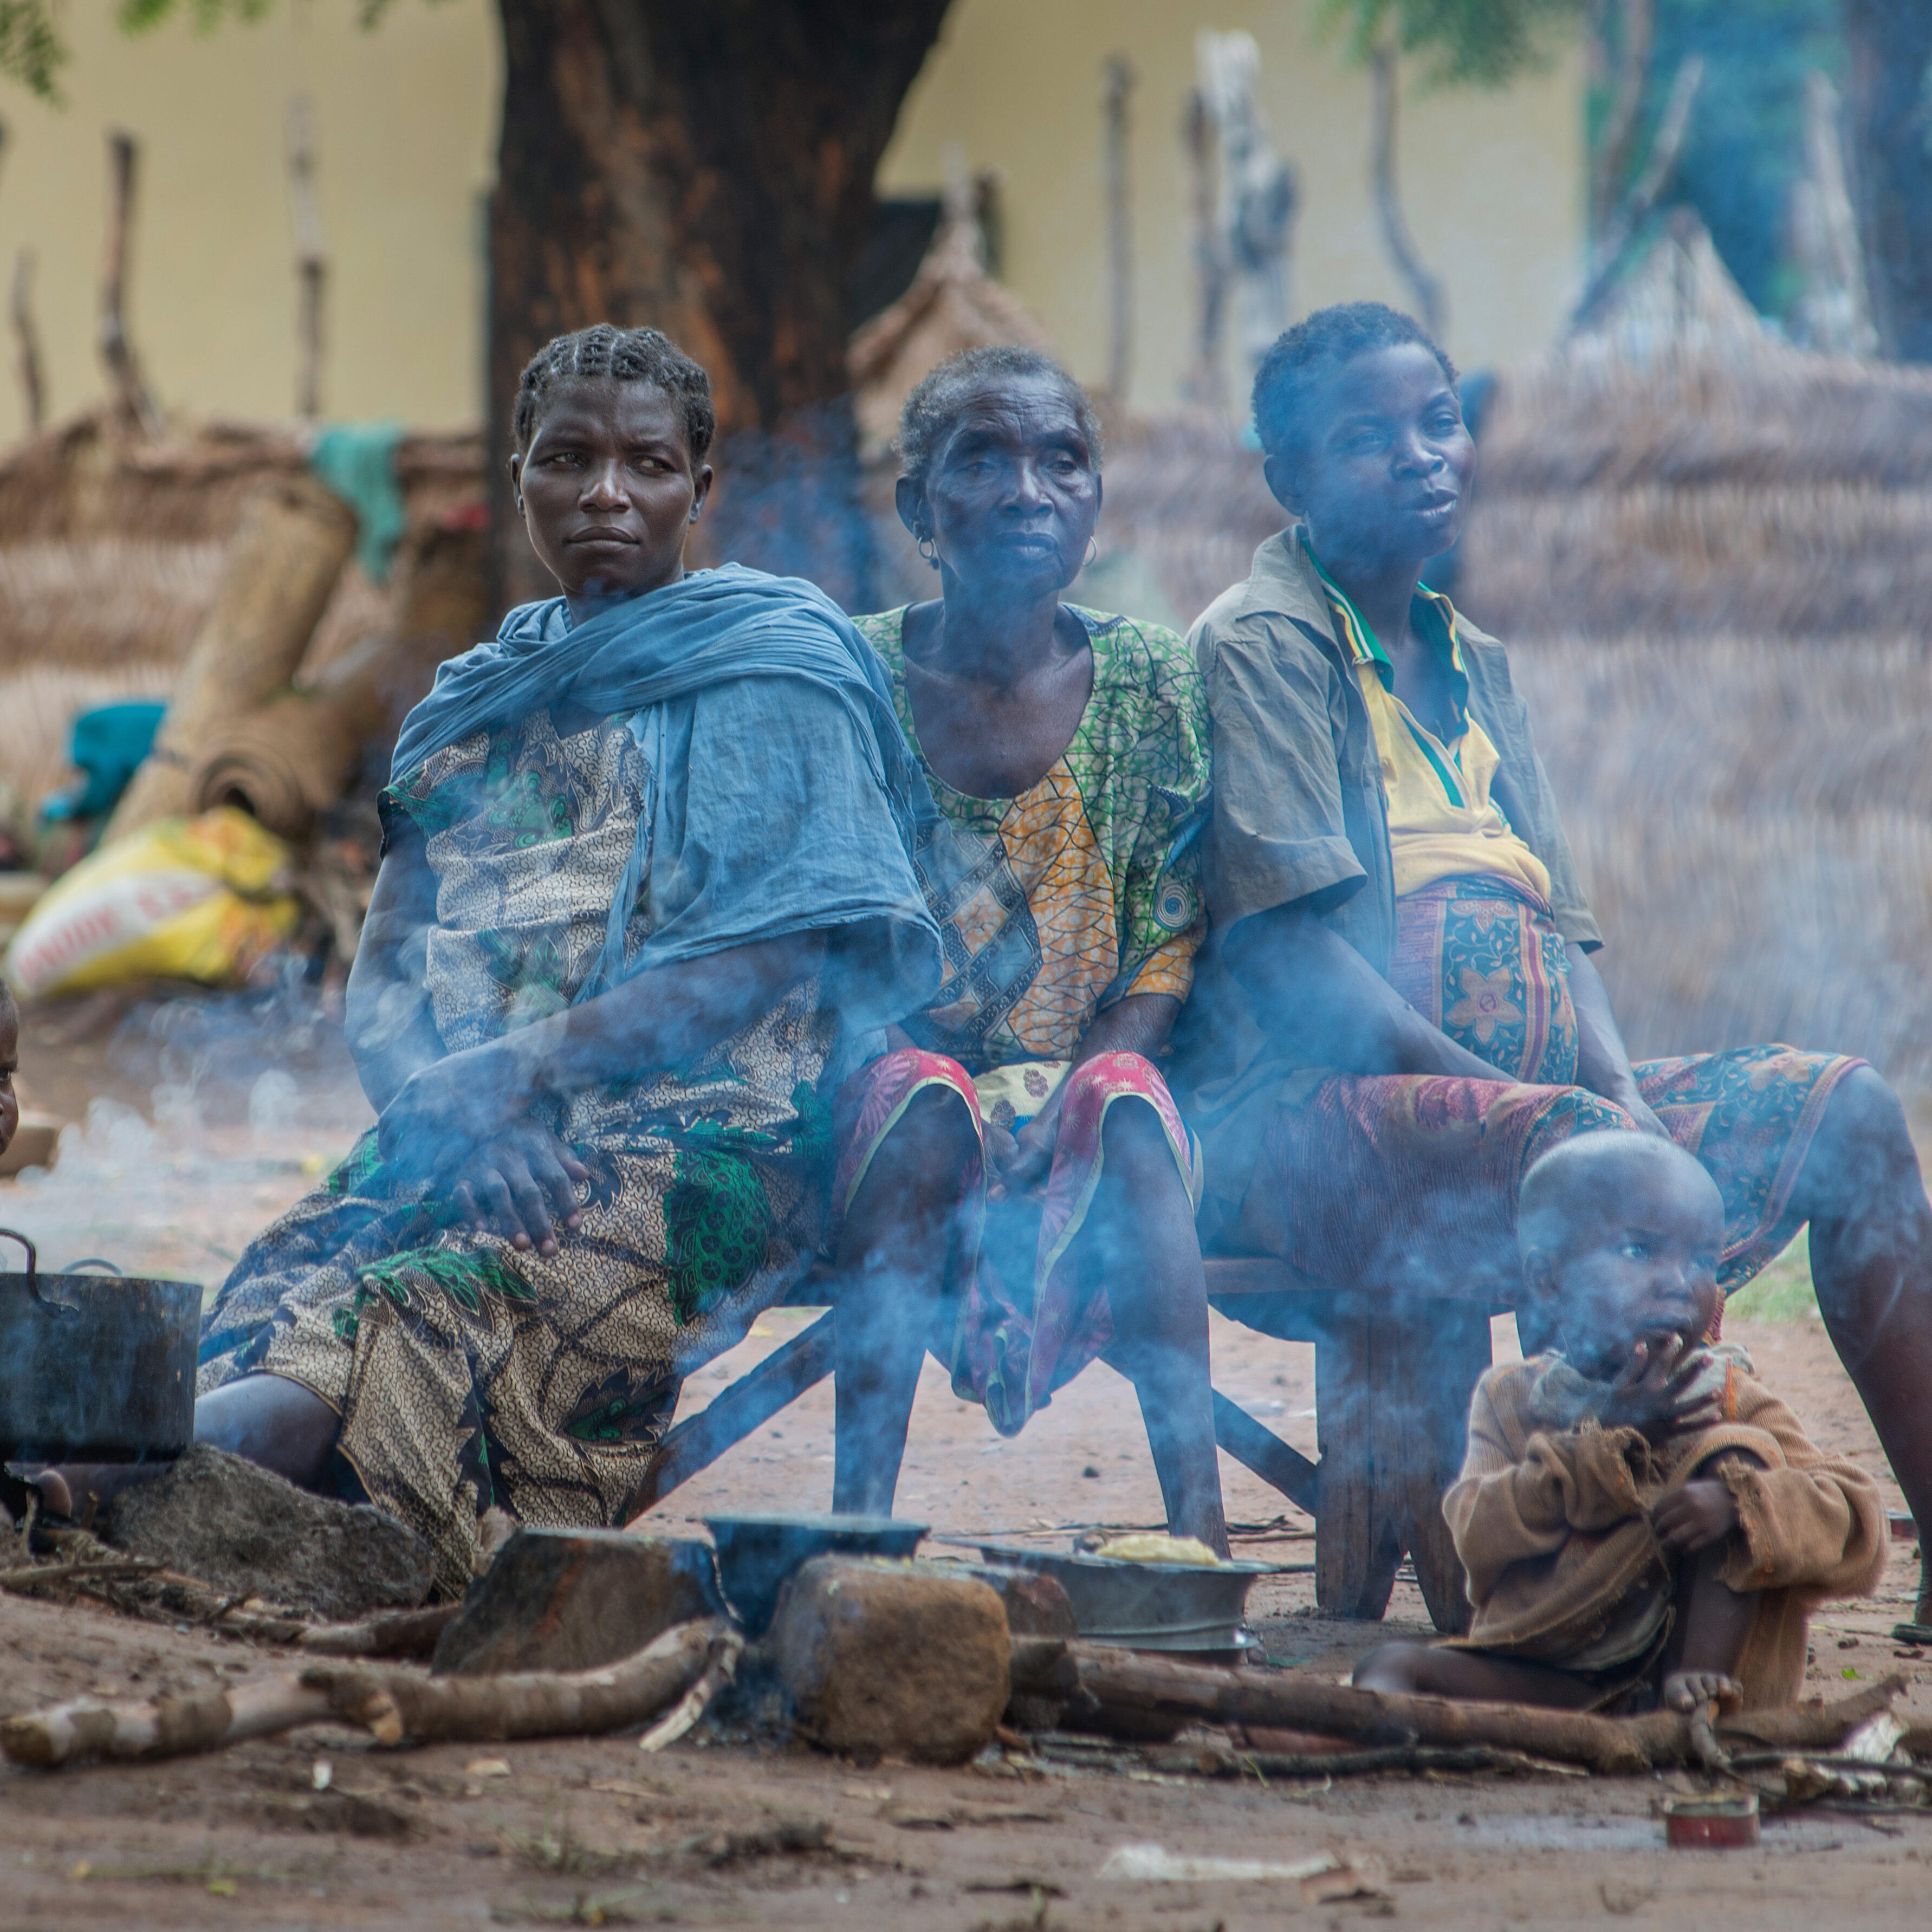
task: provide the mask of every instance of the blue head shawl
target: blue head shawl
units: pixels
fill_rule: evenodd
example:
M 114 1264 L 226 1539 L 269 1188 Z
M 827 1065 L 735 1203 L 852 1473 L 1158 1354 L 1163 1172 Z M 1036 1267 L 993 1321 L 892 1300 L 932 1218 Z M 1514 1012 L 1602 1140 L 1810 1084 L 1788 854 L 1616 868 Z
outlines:
M 900 988 L 882 992 L 881 1018 L 917 1005 L 938 978 L 939 943 L 910 865 L 915 826 L 937 815 L 926 784 L 902 736 L 883 664 L 836 604 L 814 584 L 728 564 L 614 604 L 558 635 L 560 599 L 518 608 L 508 616 L 497 638 L 442 664 L 431 692 L 404 720 L 392 761 L 392 782 L 399 782 L 434 753 L 482 731 L 512 728 L 533 712 L 565 700 L 599 716 L 643 710 L 733 680 L 772 680 L 771 715 L 782 716 L 784 680 L 804 680 L 835 699 L 852 722 L 850 788 L 874 787 L 890 813 L 866 814 L 883 836 L 853 836 L 854 814 L 836 815 L 852 848 L 838 855 L 847 887 L 840 892 L 844 922 L 874 916 L 897 928 L 886 952 L 913 962 L 911 984 L 899 966 Z M 648 947 L 626 964 L 623 936 L 648 863 L 652 817 L 646 812 L 624 880 L 614 902 L 603 956 L 577 997 L 581 1000 L 663 959 Z M 787 902 L 781 882 L 760 927 L 765 937 L 816 928 L 829 923 L 823 906 Z M 733 826 L 712 827 L 722 849 L 731 848 Z M 742 842 L 752 842 L 757 828 L 743 826 Z

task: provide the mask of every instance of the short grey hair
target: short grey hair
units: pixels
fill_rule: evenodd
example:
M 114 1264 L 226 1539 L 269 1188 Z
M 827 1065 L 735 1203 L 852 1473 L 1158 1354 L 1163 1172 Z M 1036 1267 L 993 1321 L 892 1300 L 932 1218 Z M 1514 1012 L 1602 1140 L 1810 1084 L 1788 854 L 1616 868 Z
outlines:
M 903 472 L 922 488 L 931 464 L 953 428 L 966 399 L 992 380 L 1042 378 L 1058 386 L 1072 409 L 1097 472 L 1104 453 L 1100 424 L 1090 399 L 1082 386 L 1052 358 L 1036 350 L 1013 345 L 970 349 L 950 357 L 933 369 L 910 393 L 902 409 L 897 446 Z

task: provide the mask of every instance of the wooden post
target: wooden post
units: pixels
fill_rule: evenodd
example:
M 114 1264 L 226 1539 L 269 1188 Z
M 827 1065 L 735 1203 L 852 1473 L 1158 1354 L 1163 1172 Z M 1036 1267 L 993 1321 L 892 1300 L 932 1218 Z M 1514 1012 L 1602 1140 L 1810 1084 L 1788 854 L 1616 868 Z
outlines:
M 298 280 L 298 358 L 296 407 L 298 416 L 310 421 L 320 416 L 326 263 L 316 187 L 317 148 L 312 101 L 304 95 L 292 98 L 287 110 L 286 148 Z
M 110 200 L 98 339 L 122 416 L 146 436 L 158 436 L 163 426 L 160 413 L 145 381 L 126 328 L 125 308 L 128 264 L 137 175 L 138 145 L 131 134 L 116 130 L 109 135 Z
M 28 434 L 37 433 L 44 424 L 46 411 L 46 390 L 39 336 L 32 307 L 32 289 L 36 260 L 33 250 L 22 248 L 16 253 L 10 286 L 10 315 L 17 344 L 17 368 L 22 391 L 23 418 Z
M 1108 393 L 1115 409 L 1124 410 L 1127 404 L 1132 368 L 1133 274 L 1131 213 L 1128 170 L 1129 98 L 1138 76 L 1124 53 L 1110 55 L 1102 68 L 1102 105 L 1104 120 L 1105 191 L 1108 252 L 1109 323 Z
M 1424 326 L 1431 336 L 1440 340 L 1446 322 L 1446 306 L 1442 281 L 1421 262 L 1402 208 L 1397 180 L 1396 148 L 1398 109 L 1398 71 L 1395 46 L 1387 40 L 1377 44 L 1371 54 L 1372 96 L 1372 184 L 1384 244 L 1396 268 L 1408 286 Z
M 1186 384 L 1189 398 L 1197 403 L 1218 407 L 1225 404 L 1225 377 L 1222 366 L 1228 268 L 1218 218 L 1215 127 L 1204 90 L 1198 86 L 1190 91 L 1184 129 L 1190 169 L 1195 257 L 1198 287 L 1198 316 L 1195 364 Z

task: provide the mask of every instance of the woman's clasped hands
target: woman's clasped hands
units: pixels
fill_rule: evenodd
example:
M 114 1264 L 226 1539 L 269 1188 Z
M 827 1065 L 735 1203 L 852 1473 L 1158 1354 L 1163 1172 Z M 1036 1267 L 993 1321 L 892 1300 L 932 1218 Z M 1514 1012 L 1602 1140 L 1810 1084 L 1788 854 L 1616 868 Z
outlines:
M 483 1077 L 475 1054 L 459 1052 L 417 1071 L 409 1078 L 380 1116 L 378 1142 L 385 1162 L 407 1177 L 428 1181 L 469 1228 L 502 1236 L 518 1250 L 554 1256 L 559 1228 L 574 1232 L 582 1225 L 580 1190 L 590 1172 L 574 1152 L 531 1112 L 533 1095 L 506 1091 L 502 1084 Z

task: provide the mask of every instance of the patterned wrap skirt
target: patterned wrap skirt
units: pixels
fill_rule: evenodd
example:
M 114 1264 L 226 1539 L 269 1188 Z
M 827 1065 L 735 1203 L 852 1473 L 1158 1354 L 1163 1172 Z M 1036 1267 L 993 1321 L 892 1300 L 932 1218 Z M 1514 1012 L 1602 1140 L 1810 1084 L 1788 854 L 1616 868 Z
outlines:
M 272 1225 L 245 1250 L 204 1322 L 198 1393 L 257 1372 L 280 1375 L 309 1388 L 339 1414 L 336 1485 L 346 1496 L 375 1502 L 418 1530 L 433 1546 L 438 1592 L 458 1594 L 472 1578 L 480 1515 L 494 1505 L 538 1527 L 621 1525 L 676 1408 L 683 1376 L 741 1339 L 758 1315 L 812 1265 L 824 1231 L 832 1114 L 816 1090 L 837 1033 L 812 981 L 792 990 L 772 1012 L 674 1075 L 578 1095 L 550 1124 L 592 1172 L 578 1189 L 581 1226 L 557 1230 L 558 1252 L 549 1257 L 465 1226 L 428 1186 L 386 1168 L 370 1131 L 326 1182 Z
M 1443 880 L 1401 898 L 1390 981 L 1397 992 L 1451 1040 L 1497 1068 L 1498 1077 L 1294 1076 L 1264 1131 L 1232 1246 L 1279 1255 L 1316 1278 L 1371 1290 L 1511 1300 L 1518 1278 L 1515 1207 L 1522 1175 L 1539 1156 L 1573 1134 L 1635 1126 L 1623 1110 L 1574 1084 L 1580 1046 L 1564 944 L 1544 906 L 1502 880 L 1487 878 Z M 1673 1138 L 1703 1164 L 1721 1191 L 1726 1220 L 1718 1282 L 1726 1294 L 1748 1282 L 1788 1244 L 1802 1224 L 1791 1198 L 1832 1091 L 1859 1060 L 1768 1044 L 1636 1064 L 1639 1091 Z
M 1054 1155 L 1043 1194 L 989 1202 L 980 1159 L 963 1173 L 940 1330 L 931 1339 L 934 1353 L 949 1366 L 956 1395 L 982 1404 L 997 1430 L 1012 1436 L 1055 1390 L 1106 1350 L 1114 1332 L 1105 1286 L 1081 1239 L 1103 1171 L 1102 1130 L 1108 1110 L 1120 1100 L 1140 1101 L 1154 1110 L 1190 1204 L 1199 1204 L 1203 1172 L 1199 1144 L 1185 1124 L 1159 1072 L 1141 1055 L 1116 1052 L 1096 1055 L 1066 1074 Z M 920 1093 L 937 1088 L 958 1095 L 983 1146 L 982 1097 L 962 1064 L 941 1054 L 907 1048 L 874 1060 L 845 1082 L 834 1108 L 838 1162 L 833 1186 L 834 1214 L 842 1220 L 878 1151 Z M 1042 1100 L 1050 1089 L 1044 1077 L 1037 1082 Z

